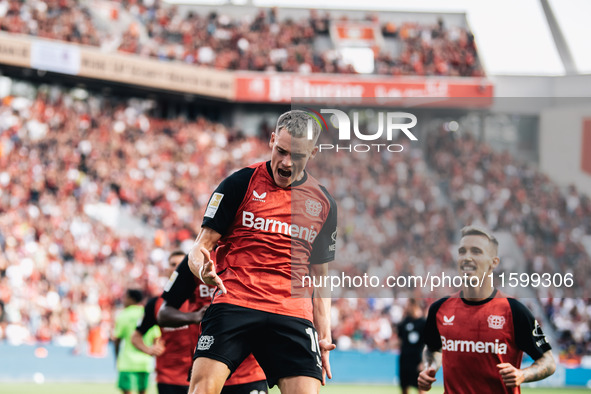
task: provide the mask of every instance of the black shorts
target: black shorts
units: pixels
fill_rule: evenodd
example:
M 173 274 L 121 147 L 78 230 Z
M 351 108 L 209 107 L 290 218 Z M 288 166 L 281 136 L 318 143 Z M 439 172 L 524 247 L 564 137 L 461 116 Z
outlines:
M 157 387 L 158 391 L 159 394 L 187 394 L 189 390 L 189 386 L 176 385 L 161 383 L 157 383 Z
M 322 380 L 322 366 L 317 333 L 312 323 L 305 319 L 270 313 L 228 304 L 214 304 L 208 308 L 201 323 L 202 330 L 194 357 L 205 357 L 222 362 L 228 366 L 232 373 L 251 352 L 265 373 L 269 387 L 273 387 L 281 377 L 307 376 Z
M 267 394 L 268 392 L 266 379 L 261 381 L 259 381 L 242 384 L 232 385 L 228 386 L 224 386 L 220 394 Z

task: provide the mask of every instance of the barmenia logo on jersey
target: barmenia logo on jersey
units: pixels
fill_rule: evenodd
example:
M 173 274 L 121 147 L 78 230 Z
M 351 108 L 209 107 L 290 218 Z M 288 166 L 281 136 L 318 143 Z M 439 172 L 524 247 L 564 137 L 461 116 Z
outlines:
M 203 335 L 199 338 L 198 345 L 198 350 L 209 350 L 212 345 L 214 342 L 214 337 L 212 336 L 207 335 Z
M 455 340 L 451 339 L 447 340 L 444 336 L 441 336 L 442 346 L 442 350 L 453 352 L 478 353 L 507 354 L 507 343 L 499 343 L 498 339 L 493 342 L 472 341 L 464 340 Z
M 309 228 L 272 219 L 267 218 L 257 217 L 252 212 L 243 211 L 242 220 L 242 225 L 246 227 L 269 232 L 278 233 L 302 239 L 311 243 L 313 242 L 318 234 L 313 228 L 313 226 Z

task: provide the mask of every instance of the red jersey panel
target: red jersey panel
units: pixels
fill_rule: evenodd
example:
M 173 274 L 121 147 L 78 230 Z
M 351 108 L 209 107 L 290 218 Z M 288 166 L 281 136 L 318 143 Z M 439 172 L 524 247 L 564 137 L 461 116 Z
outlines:
M 460 298 L 460 293 L 434 303 L 430 309 L 425 331 L 425 340 L 431 351 L 441 351 L 445 393 L 488 393 L 492 394 L 503 393 L 520 393 L 520 388 L 506 388 L 498 372 L 497 364 L 507 362 L 520 369 L 524 349 L 536 360 L 550 347 L 539 326 L 527 308 L 514 299 L 509 299 L 495 291 L 494 296 L 481 302 L 471 302 Z
M 165 327 L 161 327 L 162 336 L 160 340 L 164 340 L 165 350 L 161 356 L 156 357 L 156 372 L 157 382 L 166 384 L 187 386 L 189 384 L 188 380 L 188 374 L 192 366 L 192 361 L 193 354 L 198 338 L 200 330 L 198 325 L 193 324 L 175 328 Z M 179 310 L 183 312 L 190 312 L 200 309 L 203 304 L 199 305 L 188 301 L 183 304 Z M 155 310 L 156 315 L 163 302 L 163 298 L 158 298 Z M 205 301 L 209 304 L 209 298 Z
M 186 256 L 171 277 L 163 292 L 162 297 L 171 307 L 178 308 L 182 311 L 196 311 L 211 303 L 211 297 L 215 288 L 202 283 L 193 275 L 189 268 Z M 253 356 L 249 355 L 227 381 L 224 385 L 233 385 L 249 383 L 257 381 L 266 380 L 266 376 Z M 200 332 L 200 326 L 191 324 L 192 328 L 190 342 L 184 350 L 189 356 L 188 358 L 176 359 L 172 356 L 162 366 L 165 370 L 170 367 L 170 371 L 176 369 L 184 372 L 182 385 L 188 385 L 187 379 L 189 370 L 192 366 L 194 352 Z M 179 328 L 162 328 L 163 338 L 168 329 L 172 338 L 171 342 L 176 341 Z M 171 383 L 160 380 L 160 373 L 158 369 L 158 362 L 161 357 L 167 356 L 168 350 L 168 342 L 167 342 L 165 354 L 157 358 L 157 381 L 162 383 L 177 384 L 182 383 Z M 156 310 L 160 309 L 161 302 Z
M 223 235 L 216 250 L 216 268 L 227 289 L 227 294 L 216 293 L 213 303 L 227 303 L 264 311 L 312 320 L 311 284 L 302 278 L 309 273 L 309 263 L 321 264 L 334 259 L 334 243 L 336 239 L 336 205 L 326 190 L 313 178 L 306 173 L 301 181 L 285 189 L 277 186 L 271 176 L 268 163 L 259 163 L 236 173 L 227 178 L 216 190 L 210 200 L 202 226 L 211 228 Z

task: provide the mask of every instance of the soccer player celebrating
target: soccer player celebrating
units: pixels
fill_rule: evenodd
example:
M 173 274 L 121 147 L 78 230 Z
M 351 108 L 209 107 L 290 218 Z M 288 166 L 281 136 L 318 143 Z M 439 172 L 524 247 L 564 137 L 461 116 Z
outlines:
M 438 300 L 430 306 L 424 333 L 426 348 L 424 354 L 425 369 L 419 374 L 418 383 L 420 390 L 430 390 L 439 366 L 443 366 L 445 393 L 520 393 L 520 384 L 540 380 L 551 375 L 555 370 L 555 364 L 550 345 L 536 320 L 525 306 L 516 300 L 502 295 L 488 278 L 500 261 L 498 255 L 498 240 L 487 231 L 471 225 L 462 229 L 458 255 L 458 270 L 465 278 L 462 291 L 452 296 Z M 520 370 L 523 351 L 535 360 L 531 366 Z M 483 278 L 488 279 L 476 285 Z
M 306 112 L 292 110 L 280 116 L 269 143 L 272 152 L 270 161 L 256 164 L 235 172 L 221 183 L 210 198 L 200 232 L 189 254 L 189 268 L 202 282 L 219 287 L 202 322 L 202 331 L 196 350 L 190 389 L 191 394 L 219 393 L 226 379 L 249 354 L 253 354 L 263 369 L 270 387 L 278 385 L 282 393 L 316 393 L 327 375 L 331 379 L 328 352 L 333 349 L 330 330 L 330 298 L 325 289 L 313 288 L 306 276 L 323 276 L 327 274 L 327 262 L 334 260 L 336 232 L 336 204 L 324 187 L 304 170 L 308 160 L 317 153 L 316 141 L 321 128 Z M 208 254 L 216 245 L 216 265 Z

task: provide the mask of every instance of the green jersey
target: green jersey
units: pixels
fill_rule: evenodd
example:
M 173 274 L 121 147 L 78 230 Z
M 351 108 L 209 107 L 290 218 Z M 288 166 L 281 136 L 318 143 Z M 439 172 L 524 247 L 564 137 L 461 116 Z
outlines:
M 116 319 L 115 323 L 114 336 L 122 340 L 122 344 L 117 359 L 117 367 L 119 371 L 132 372 L 149 372 L 153 371 L 154 363 L 153 357 L 137 349 L 131 342 L 131 337 L 143 316 L 144 310 L 143 306 L 139 305 L 131 305 L 120 312 Z M 157 326 L 153 326 L 143 337 L 145 344 L 151 346 L 160 335 L 160 330 Z

